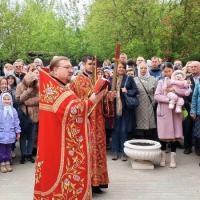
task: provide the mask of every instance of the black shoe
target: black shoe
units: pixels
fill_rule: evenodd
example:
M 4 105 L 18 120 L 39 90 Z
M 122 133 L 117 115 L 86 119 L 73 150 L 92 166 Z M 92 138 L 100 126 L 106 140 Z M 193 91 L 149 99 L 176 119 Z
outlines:
M 20 160 L 20 164 L 24 164 L 25 162 L 25 156 L 22 156 Z
M 92 186 L 92 193 L 100 194 L 104 193 L 103 192 L 100 188 L 99 186 Z
M 31 162 L 31 163 L 35 163 L 35 161 L 32 156 L 33 155 L 29 155 L 28 157 L 27 155 L 27 160 Z
M 192 152 L 193 151 L 189 148 L 186 148 L 183 153 L 186 154 L 191 154 Z
M 108 184 L 106 184 L 98 186 L 101 188 L 105 188 L 103 189 L 108 188 Z
M 117 153 L 113 153 L 112 161 L 113 160 L 118 160 L 119 158 L 118 154 Z

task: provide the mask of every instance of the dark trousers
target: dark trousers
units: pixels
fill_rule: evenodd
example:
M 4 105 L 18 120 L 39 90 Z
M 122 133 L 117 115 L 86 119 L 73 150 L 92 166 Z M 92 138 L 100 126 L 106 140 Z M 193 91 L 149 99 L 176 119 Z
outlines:
M 187 149 L 192 149 L 192 135 L 193 125 L 193 121 L 191 117 L 189 115 L 185 120 L 184 118 L 183 125 L 184 143 L 184 148 Z
M 158 141 L 158 138 L 157 129 L 141 130 L 137 129 L 134 134 L 133 137 L 137 139 L 147 139 L 151 140 Z
M 194 137 L 194 145 L 196 153 L 198 150 L 200 153 L 200 138 L 196 137 Z
M 4 162 L 12 160 L 11 159 L 11 144 L 0 144 L 0 162 Z
M 106 129 L 106 144 L 109 148 L 110 144 L 110 141 L 112 133 L 112 129 Z
M 124 147 L 124 142 L 127 141 L 128 137 L 128 127 L 127 122 L 124 117 L 116 117 L 114 127 L 112 134 L 112 152 L 115 153 L 121 153 L 125 152 L 123 151 Z
M 28 155 L 32 155 L 32 153 L 34 145 L 35 140 L 35 136 L 37 125 L 34 123 L 33 124 L 31 129 L 29 129 L 31 130 L 25 133 L 22 133 L 20 137 L 20 145 L 21 155 L 23 156 Z
M 162 151 L 166 151 L 167 147 L 167 144 L 168 142 L 160 141 L 161 145 L 161 149 Z M 171 151 L 172 152 L 176 152 L 176 142 L 169 142 L 170 143 Z

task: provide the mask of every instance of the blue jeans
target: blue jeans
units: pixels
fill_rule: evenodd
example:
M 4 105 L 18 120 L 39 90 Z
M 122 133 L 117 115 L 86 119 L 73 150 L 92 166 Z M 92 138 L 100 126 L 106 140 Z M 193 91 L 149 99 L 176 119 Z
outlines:
M 32 155 L 33 148 L 35 140 L 35 134 L 37 125 L 38 124 L 34 123 L 32 124 L 32 128 L 30 129 L 31 130 L 25 133 L 21 133 L 20 139 L 20 143 L 21 155 L 23 156 L 28 155 Z
M 124 153 L 124 142 L 128 140 L 128 127 L 127 122 L 124 117 L 116 117 L 114 127 L 112 134 L 112 151 L 113 153 L 117 153 L 119 154 Z

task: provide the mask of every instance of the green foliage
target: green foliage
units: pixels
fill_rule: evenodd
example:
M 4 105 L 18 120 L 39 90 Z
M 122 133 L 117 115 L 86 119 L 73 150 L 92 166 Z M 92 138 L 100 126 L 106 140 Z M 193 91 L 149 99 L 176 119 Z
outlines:
M 0 26 L 0 61 L 8 61 L 12 62 L 18 58 L 21 58 L 28 62 L 30 62 L 35 58 L 30 56 L 31 52 L 35 52 L 34 54 L 35 56 L 40 55 L 41 58 L 47 61 L 50 61 L 52 55 L 64 55 L 69 57 L 75 60 L 82 56 L 83 50 L 82 48 L 79 48 L 81 41 L 82 33 L 78 30 L 74 30 L 73 28 L 66 25 L 67 23 L 63 17 L 57 16 L 52 7 L 50 6 L 46 6 L 46 1 L 39 1 L 27 0 L 24 5 L 24 6 L 17 4 L 11 7 L 9 5 L 9 1 L 3 0 L 0 4 L 1 17 Z
M 70 57 L 73 62 L 78 62 L 84 54 L 91 54 L 95 55 L 102 60 L 106 58 L 112 58 L 114 54 L 115 43 L 119 40 L 122 44 L 122 51 L 128 54 L 129 57 L 136 57 L 140 55 L 149 58 L 155 55 L 172 59 L 179 58 L 185 61 L 192 59 L 200 60 L 200 47 L 199 43 L 200 39 L 200 0 L 145 0 L 94 0 L 90 6 L 84 24 L 81 24 L 82 17 L 78 13 L 80 9 L 78 5 L 81 0 L 70 0 L 63 4 L 59 9 L 55 9 L 55 0 L 24 0 L 24 4 L 11 4 L 12 0 L 0 0 L 0 62 L 12 62 L 18 58 L 21 58 L 30 63 L 35 57 L 39 56 L 46 62 L 50 60 L 53 55 L 64 55 Z
M 200 45 L 196 45 L 199 40 L 200 34 L 200 25 L 199 21 L 200 13 L 200 0 L 175 0 L 171 1 L 149 0 L 145 1 L 141 0 L 96 0 L 91 7 L 86 21 L 85 30 L 88 43 L 87 49 L 89 53 L 96 54 L 101 58 L 108 57 L 112 57 L 113 55 L 114 44 L 117 40 L 121 42 L 123 47 L 123 51 L 127 53 L 129 57 L 135 57 L 142 55 L 147 58 L 155 55 L 165 57 L 172 59 L 179 58 L 185 61 L 192 59 L 200 59 L 199 53 Z

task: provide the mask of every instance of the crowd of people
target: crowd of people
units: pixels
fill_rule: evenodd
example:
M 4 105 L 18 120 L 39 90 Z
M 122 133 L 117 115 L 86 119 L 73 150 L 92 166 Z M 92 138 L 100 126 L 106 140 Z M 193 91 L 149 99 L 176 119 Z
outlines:
M 127 54 L 120 54 L 120 63 L 117 70 L 117 78 L 120 86 L 114 90 L 118 92 L 119 95 L 115 95 L 116 99 L 115 104 L 116 111 L 114 117 L 114 125 L 110 131 L 110 127 L 107 127 L 107 136 L 111 135 L 111 147 L 113 154 L 113 160 L 117 160 L 120 156 L 123 160 L 127 160 L 123 152 L 123 143 L 130 138 L 139 138 L 156 140 L 160 142 L 162 153 L 160 166 L 166 166 L 166 152 L 170 147 L 171 151 L 170 157 L 171 157 L 170 167 L 176 167 L 176 161 L 175 159 L 177 146 L 182 146 L 182 139 L 184 143 L 184 154 L 191 154 L 193 145 L 195 150 L 196 155 L 200 156 L 199 135 L 199 110 L 200 106 L 199 101 L 200 69 L 200 61 L 188 61 L 184 67 L 180 60 L 175 60 L 174 63 L 161 61 L 163 60 L 155 56 L 150 59 L 152 60 L 146 60 L 142 57 L 138 57 L 135 63 L 132 59 L 127 60 Z M 105 60 L 102 69 L 104 78 L 112 77 L 114 68 L 114 64 L 107 60 Z M 126 102 L 126 94 L 135 95 L 139 102 L 139 105 L 136 105 L 134 109 L 130 109 Z M 131 77 L 131 87 L 125 84 L 126 76 Z M 120 97 L 122 104 L 118 104 L 118 97 Z M 118 109 L 120 109 L 122 105 L 122 112 L 118 113 Z M 124 70 L 120 71 L 122 65 Z M 119 79 L 122 75 L 121 83 Z M 126 116 L 128 112 L 130 116 Z M 130 130 L 130 124 L 132 125 Z
M 36 153 L 36 149 L 34 152 L 34 148 L 36 148 L 36 144 L 35 139 L 36 139 L 38 122 L 39 98 L 39 70 L 37 66 L 40 65 L 42 66 L 42 61 L 36 58 L 35 62 L 25 67 L 23 60 L 18 60 L 14 61 L 13 65 L 8 63 L 4 65 L 0 80 L 1 106 L 1 118 L 0 125 L 1 123 L 0 142 L 0 168 L 3 173 L 9 172 L 13 170 L 11 164 L 12 159 L 16 158 L 15 152 L 16 144 L 16 139 L 19 140 L 21 156 L 20 163 L 23 164 L 27 161 L 34 163 L 35 161 L 33 157 Z M 30 119 L 30 125 L 24 129 L 24 125 L 25 121 L 22 121 L 22 117 L 25 113 L 25 118 Z M 38 60 L 40 63 L 38 64 Z
M 0 84 L 0 163 L 0 169 L 2 173 L 13 171 L 11 162 L 15 155 L 15 142 L 19 139 L 21 156 L 20 163 L 23 164 L 28 161 L 35 163 L 34 155 L 36 155 L 39 112 L 39 89 L 40 78 L 39 71 L 43 69 L 62 85 L 67 85 L 75 96 L 88 104 L 92 108 L 88 113 L 89 124 L 88 129 L 91 163 L 91 183 L 93 192 L 102 193 L 101 188 L 107 188 L 109 183 L 106 159 L 106 149 L 111 148 L 112 154 L 112 160 L 117 160 L 128 161 L 123 149 L 125 141 L 132 138 L 139 138 L 155 140 L 160 142 L 162 152 L 160 166 L 166 166 L 166 153 L 170 148 L 170 168 L 176 168 L 176 149 L 182 139 L 184 142 L 184 154 L 190 154 L 194 145 L 196 155 L 200 156 L 200 61 L 188 61 L 184 67 L 180 60 L 175 60 L 174 63 L 162 61 L 162 59 L 155 56 L 150 60 L 146 60 L 142 57 L 138 57 L 135 62 L 133 59 L 128 59 L 126 54 L 122 53 L 119 60 L 112 63 L 109 59 L 104 60 L 103 65 L 96 68 L 97 74 L 96 80 L 94 80 L 94 68 L 97 67 L 94 57 L 90 56 L 84 56 L 81 63 L 72 70 L 70 61 L 64 57 L 60 59 L 53 58 L 49 66 L 44 67 L 41 59 L 37 58 L 30 65 L 25 65 L 23 60 L 18 59 L 12 64 L 5 64 L 1 75 Z M 93 90 L 96 81 L 103 77 L 111 82 L 106 90 L 96 102 L 94 97 Z M 62 66 L 62 61 L 68 64 Z M 76 121 L 82 121 L 81 116 Z M 91 106 L 91 102 L 96 103 Z M 68 70 L 66 74 L 64 70 Z

